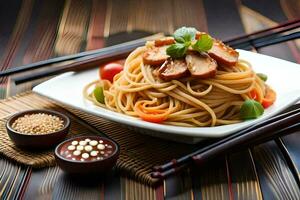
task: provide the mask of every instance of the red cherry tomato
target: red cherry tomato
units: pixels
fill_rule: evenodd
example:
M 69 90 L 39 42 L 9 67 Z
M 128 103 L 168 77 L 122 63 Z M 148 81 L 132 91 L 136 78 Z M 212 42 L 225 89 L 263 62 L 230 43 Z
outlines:
M 258 94 L 256 90 L 254 89 L 252 90 L 251 90 L 249 94 L 251 99 L 258 100 Z
M 114 76 L 123 70 L 123 66 L 121 64 L 115 63 L 110 63 L 100 67 L 100 71 L 99 69 L 100 74 L 99 74 L 101 79 L 109 80 L 110 82 L 114 82 L 113 81 Z
M 267 88 L 267 91 L 264 98 L 263 99 L 262 104 L 264 108 L 268 108 L 270 106 L 275 102 L 276 98 L 276 93 L 273 89 L 269 88 Z

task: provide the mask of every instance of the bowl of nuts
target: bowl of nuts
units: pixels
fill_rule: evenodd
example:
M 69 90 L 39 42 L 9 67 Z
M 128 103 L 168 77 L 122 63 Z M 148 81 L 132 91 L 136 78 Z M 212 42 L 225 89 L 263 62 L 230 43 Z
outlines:
M 117 143 L 110 139 L 94 135 L 92 136 L 81 136 L 72 138 L 68 140 L 63 141 L 56 147 L 55 152 L 55 156 L 58 166 L 64 171 L 70 174 L 80 174 L 82 175 L 104 173 L 112 169 L 115 165 L 119 156 L 119 147 Z
M 65 115 L 56 111 L 41 109 L 36 110 L 29 110 L 17 113 L 12 116 L 7 120 L 6 127 L 8 135 L 15 144 L 20 147 L 32 149 L 44 149 L 52 147 L 60 142 L 65 138 L 69 131 L 70 125 L 70 119 Z

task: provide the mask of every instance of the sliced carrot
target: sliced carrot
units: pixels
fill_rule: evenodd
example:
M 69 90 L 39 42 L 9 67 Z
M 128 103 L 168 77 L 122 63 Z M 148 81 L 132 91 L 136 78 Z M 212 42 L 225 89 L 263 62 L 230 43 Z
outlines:
M 160 123 L 166 120 L 169 114 L 169 110 L 167 109 L 155 109 L 147 108 L 147 104 L 148 106 L 150 103 L 145 101 L 141 101 L 137 103 L 136 104 L 134 108 L 137 113 L 142 120 L 155 123 Z
M 272 89 L 269 87 L 266 89 L 266 93 L 265 96 L 262 101 L 262 104 L 264 108 L 268 108 L 270 106 L 275 102 L 276 98 L 276 92 Z
M 258 98 L 258 93 L 256 89 L 255 88 L 253 89 L 249 92 L 249 97 L 252 99 L 257 100 Z

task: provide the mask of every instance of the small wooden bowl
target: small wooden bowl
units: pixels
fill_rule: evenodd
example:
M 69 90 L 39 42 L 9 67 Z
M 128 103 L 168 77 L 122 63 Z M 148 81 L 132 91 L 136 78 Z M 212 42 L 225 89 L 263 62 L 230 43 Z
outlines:
M 42 109 L 37 109 L 33 110 L 29 110 L 17 113 L 12 116 L 7 120 L 6 125 L 7 132 L 12 141 L 19 147 L 23 148 L 32 149 L 46 149 L 52 147 L 60 142 L 65 138 L 69 131 L 70 125 L 70 119 L 65 115 L 61 113 L 55 111 Z M 33 135 L 25 134 L 18 132 L 12 128 L 12 125 L 14 121 L 18 118 L 23 116 L 27 114 L 36 114 L 38 113 L 43 113 L 53 115 L 58 117 L 63 120 L 64 124 L 64 127 L 58 131 L 46 134 L 37 135 Z
M 115 165 L 119 156 L 119 145 L 115 142 L 114 141 L 107 138 L 102 137 L 92 135 L 94 136 L 81 136 L 72 138 L 68 140 L 64 141 L 57 146 L 55 150 L 55 157 L 58 165 L 61 169 L 70 174 L 81 175 L 102 174 L 112 169 Z M 83 161 L 77 160 L 73 160 L 70 158 L 66 158 L 63 154 L 67 149 L 67 145 L 71 145 L 72 141 L 76 140 L 77 141 L 85 140 L 86 139 L 97 140 L 97 141 L 101 140 L 105 143 L 102 144 L 110 144 L 112 147 L 112 153 L 108 156 L 104 158 L 101 160 L 87 160 Z

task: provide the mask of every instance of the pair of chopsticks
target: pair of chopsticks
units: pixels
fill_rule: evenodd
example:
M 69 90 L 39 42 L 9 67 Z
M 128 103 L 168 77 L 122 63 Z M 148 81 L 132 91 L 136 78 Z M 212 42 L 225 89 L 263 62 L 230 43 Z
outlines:
M 288 132 L 296 130 L 300 128 L 300 104 L 298 104 L 295 109 L 285 113 L 278 115 L 256 124 L 236 133 L 207 146 L 189 154 L 178 159 L 174 159 L 167 163 L 159 166 L 155 166 L 151 175 L 154 178 L 158 178 L 162 179 L 167 177 L 187 167 L 192 163 L 200 165 L 212 158 L 213 158 L 221 154 L 227 153 L 235 147 L 239 146 L 248 146 L 251 144 L 258 144 L 277 137 Z
M 300 34 L 299 30 L 297 30 L 300 26 L 300 19 L 290 21 L 286 22 L 274 27 L 258 31 L 250 34 L 239 36 L 235 38 L 226 41 L 226 45 L 227 44 L 235 48 L 237 48 L 249 50 L 253 48 L 257 49 L 268 46 L 284 42 L 295 39 L 300 38 Z
M 6 76 L 31 70 L 40 69 L 46 66 L 55 65 L 42 70 L 14 78 L 15 85 L 38 79 L 62 73 L 68 71 L 78 71 L 88 69 L 107 62 L 126 57 L 129 53 L 137 47 L 144 45 L 145 41 L 155 39 L 163 36 L 163 34 L 157 34 L 144 38 L 97 50 L 66 56 L 51 59 L 31 64 L 13 68 L 0 72 L 0 77 Z M 239 48 L 249 50 L 253 48 L 259 48 L 295 39 L 300 38 L 300 33 L 295 31 L 300 27 L 300 19 L 296 20 L 290 21 L 279 25 L 272 28 L 266 29 L 225 41 L 225 43 L 235 48 Z M 65 64 L 63 62 L 72 60 L 72 62 Z
M 154 40 L 164 36 L 161 32 L 150 36 L 135 40 L 104 48 L 97 50 L 79 53 L 77 54 L 55 58 L 26 65 L 19 67 L 14 67 L 4 71 L 0 72 L 0 77 L 2 77 L 15 74 L 32 70 L 36 70 L 41 69 L 44 67 L 48 67 L 47 69 L 38 71 L 38 72 L 14 78 L 15 83 L 19 84 L 41 78 L 58 74 L 68 71 L 76 71 L 85 70 L 107 62 L 113 61 L 125 58 L 131 52 L 138 47 L 143 46 L 147 40 Z M 50 67 L 50 65 L 54 65 Z

